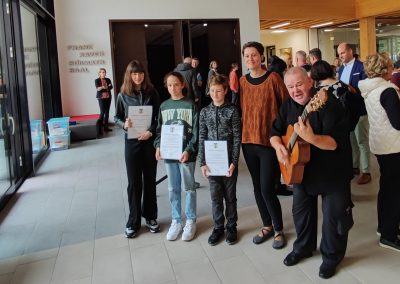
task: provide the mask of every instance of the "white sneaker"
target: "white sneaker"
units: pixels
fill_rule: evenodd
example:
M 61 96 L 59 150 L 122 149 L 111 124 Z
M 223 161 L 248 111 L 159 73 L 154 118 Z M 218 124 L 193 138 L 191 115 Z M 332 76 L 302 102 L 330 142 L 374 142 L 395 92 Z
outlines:
M 182 229 L 182 227 L 181 223 L 178 223 L 177 220 L 172 220 L 172 222 L 167 234 L 166 239 L 170 241 L 172 241 L 176 240 Z
M 189 241 L 193 239 L 195 235 L 196 231 L 196 223 L 193 221 L 195 220 L 187 220 L 186 223 L 185 227 L 183 229 L 182 240 L 185 241 Z

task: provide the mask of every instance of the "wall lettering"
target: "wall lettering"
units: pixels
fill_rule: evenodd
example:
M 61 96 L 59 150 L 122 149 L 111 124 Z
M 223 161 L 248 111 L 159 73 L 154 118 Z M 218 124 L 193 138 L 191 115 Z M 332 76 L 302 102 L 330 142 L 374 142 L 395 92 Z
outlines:
M 90 73 L 89 67 L 96 66 L 102 67 L 106 64 L 105 57 L 105 52 L 100 50 L 95 50 L 93 44 L 86 44 L 76 45 L 70 44 L 72 45 L 67 45 L 67 49 L 72 59 L 68 61 L 68 73 Z

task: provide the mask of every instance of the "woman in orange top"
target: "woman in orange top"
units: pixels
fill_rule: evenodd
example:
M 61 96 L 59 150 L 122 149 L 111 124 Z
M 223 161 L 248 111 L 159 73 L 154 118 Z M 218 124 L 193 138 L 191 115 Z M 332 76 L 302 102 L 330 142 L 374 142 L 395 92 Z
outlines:
M 261 65 L 264 60 L 264 48 L 262 44 L 258 42 L 248 42 L 243 46 L 242 51 L 245 63 L 250 72 L 240 78 L 240 98 L 242 113 L 242 147 L 245 160 L 252 178 L 256 202 L 260 213 L 263 224 L 261 231 L 252 239 L 255 244 L 259 244 L 271 237 L 274 237 L 273 248 L 279 249 L 285 246 L 286 242 L 283 232 L 283 226 L 281 206 L 275 190 L 276 177 L 279 175 L 279 166 L 275 152 L 269 141 L 270 131 L 272 124 L 276 117 L 280 106 L 285 99 L 289 97 L 287 90 L 282 79 L 277 73 L 264 70 Z

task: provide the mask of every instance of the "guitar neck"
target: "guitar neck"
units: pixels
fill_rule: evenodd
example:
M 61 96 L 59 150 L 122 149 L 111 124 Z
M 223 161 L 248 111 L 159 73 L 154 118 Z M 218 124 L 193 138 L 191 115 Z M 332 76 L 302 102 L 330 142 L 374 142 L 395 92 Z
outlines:
M 295 132 L 294 131 L 290 138 L 288 142 L 287 149 L 291 152 L 295 144 L 298 137 L 298 134 Z M 301 116 L 301 120 L 304 122 L 305 122 L 308 116 L 309 112 L 308 113 L 307 108 L 305 108 Z

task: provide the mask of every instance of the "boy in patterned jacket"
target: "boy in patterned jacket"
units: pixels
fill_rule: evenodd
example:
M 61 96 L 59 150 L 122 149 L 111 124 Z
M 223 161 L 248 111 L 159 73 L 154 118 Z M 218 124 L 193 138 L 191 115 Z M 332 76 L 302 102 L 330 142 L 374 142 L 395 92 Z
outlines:
M 229 244 L 234 244 L 237 240 L 237 210 L 236 187 L 238 172 L 238 162 L 240 153 L 241 137 L 241 121 L 237 107 L 224 99 L 229 89 L 228 79 L 224 76 L 220 75 L 216 75 L 210 79 L 209 86 L 212 102 L 200 111 L 199 146 L 199 154 L 198 156 L 203 176 L 209 179 L 212 207 L 212 211 L 214 223 L 214 228 L 207 242 L 212 246 L 217 244 L 224 234 L 224 228 L 225 218 L 227 219 L 226 228 L 227 232 L 225 241 Z M 226 176 L 214 176 L 207 165 L 205 158 L 205 140 L 212 141 L 226 141 L 227 145 L 229 168 Z M 224 198 L 226 209 L 224 217 Z

